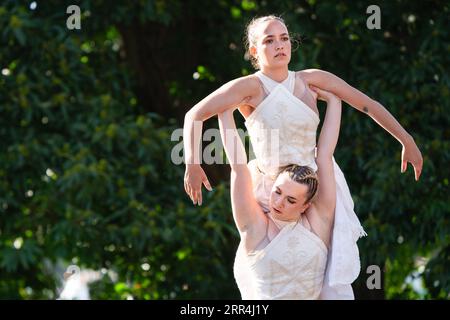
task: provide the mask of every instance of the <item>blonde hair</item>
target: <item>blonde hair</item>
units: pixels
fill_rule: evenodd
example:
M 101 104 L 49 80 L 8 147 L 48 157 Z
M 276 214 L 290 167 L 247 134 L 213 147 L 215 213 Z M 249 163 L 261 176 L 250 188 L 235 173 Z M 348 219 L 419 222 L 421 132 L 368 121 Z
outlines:
M 294 164 L 291 164 L 280 168 L 278 175 L 286 172 L 291 179 L 296 182 L 302 184 L 306 185 L 308 188 L 305 203 L 311 202 L 317 192 L 318 186 L 318 178 L 316 172 L 311 168 L 307 166 L 302 166 Z
M 260 24 L 267 21 L 276 20 L 286 25 L 285 21 L 281 17 L 273 15 L 267 15 L 269 16 L 257 17 L 254 18 L 247 24 L 246 29 L 245 37 L 244 41 L 246 50 L 246 56 L 250 59 L 252 66 L 256 69 L 260 69 L 257 58 L 250 54 L 250 46 L 256 46 L 257 42 L 257 37 L 254 30 Z

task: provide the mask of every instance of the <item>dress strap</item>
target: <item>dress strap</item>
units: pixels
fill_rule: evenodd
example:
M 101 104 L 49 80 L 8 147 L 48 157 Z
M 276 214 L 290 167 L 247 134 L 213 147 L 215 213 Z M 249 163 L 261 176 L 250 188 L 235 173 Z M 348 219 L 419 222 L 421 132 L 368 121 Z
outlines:
M 294 90 L 295 82 L 295 72 L 291 71 L 288 71 L 288 77 L 282 82 L 278 82 L 272 79 L 264 74 L 259 70 L 255 74 L 260 80 L 262 83 L 266 92 L 270 94 L 277 86 L 281 84 L 286 87 L 287 90 L 293 94 Z
M 291 94 L 294 94 L 295 82 L 295 72 L 293 71 L 288 71 L 288 84 L 287 88 Z
M 259 70 L 255 74 L 260 80 L 267 94 L 270 94 L 274 88 L 278 85 L 278 83 L 267 76 L 265 75 Z

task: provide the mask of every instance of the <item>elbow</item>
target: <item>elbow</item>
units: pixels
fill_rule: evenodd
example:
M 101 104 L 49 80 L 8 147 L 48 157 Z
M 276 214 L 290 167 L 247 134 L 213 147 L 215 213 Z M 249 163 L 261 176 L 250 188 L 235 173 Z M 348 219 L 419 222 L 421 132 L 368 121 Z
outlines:
M 189 110 L 185 115 L 185 122 L 188 121 L 195 121 L 197 117 L 196 113 L 193 108 Z
M 185 120 L 187 119 L 191 121 L 203 121 L 207 119 L 208 117 L 209 116 L 205 113 L 206 112 L 197 106 L 199 105 L 196 105 L 190 109 L 185 115 Z
M 188 128 L 191 128 L 194 124 L 195 121 L 193 115 L 191 111 L 189 111 L 185 114 L 184 119 L 183 130 L 191 130 Z
M 187 112 L 186 113 L 184 117 L 184 122 L 185 124 L 191 121 L 192 121 L 192 112 L 191 114 L 192 109 Z

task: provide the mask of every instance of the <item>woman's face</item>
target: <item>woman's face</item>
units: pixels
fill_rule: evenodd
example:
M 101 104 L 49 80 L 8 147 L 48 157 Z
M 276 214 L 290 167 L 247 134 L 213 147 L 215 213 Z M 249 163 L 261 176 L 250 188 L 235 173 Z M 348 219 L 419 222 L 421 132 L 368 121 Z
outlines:
M 289 177 L 288 173 L 284 172 L 278 176 L 272 188 L 269 203 L 272 216 L 277 219 L 287 221 L 292 221 L 297 220 L 304 211 L 310 206 L 310 202 L 306 204 L 305 203 L 307 196 L 308 186 L 294 181 Z
M 277 20 L 269 20 L 258 25 L 255 31 L 257 38 L 256 46 L 252 46 L 250 50 L 251 54 L 257 58 L 259 65 L 262 70 L 264 67 L 273 68 L 288 65 L 291 58 L 291 43 L 287 28 L 283 23 Z

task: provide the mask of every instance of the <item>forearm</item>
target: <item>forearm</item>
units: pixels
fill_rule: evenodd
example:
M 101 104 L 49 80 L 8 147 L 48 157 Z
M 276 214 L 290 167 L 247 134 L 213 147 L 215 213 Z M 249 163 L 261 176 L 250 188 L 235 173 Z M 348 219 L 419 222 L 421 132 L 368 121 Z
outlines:
M 372 99 L 362 92 L 348 84 L 345 81 L 331 73 L 324 71 L 315 69 L 305 70 L 305 75 L 308 79 L 309 84 L 311 84 L 323 89 L 331 92 L 356 109 L 367 114 L 383 128 L 399 141 L 403 146 L 413 139 L 391 114 L 388 110 L 383 107 L 380 103 Z
M 341 113 L 342 108 L 341 104 L 341 100 L 335 99 L 328 102 L 324 123 L 320 134 L 318 143 L 317 148 L 317 157 L 320 162 L 323 159 L 330 160 L 332 157 L 337 144 L 340 129 Z
M 330 73 L 316 69 L 311 69 L 303 71 L 303 74 L 306 78 L 309 85 L 315 86 L 331 92 L 356 109 L 367 114 L 378 124 L 387 131 L 402 144 L 402 173 L 406 170 L 408 162 L 412 164 L 414 168 L 416 181 L 420 176 L 423 164 L 423 159 L 419 149 L 412 137 L 386 109 L 378 102 L 372 99 L 360 91 L 354 88 L 338 77 Z
M 243 144 L 236 129 L 232 110 L 228 110 L 218 115 L 220 132 L 227 158 L 233 171 L 247 169 L 247 159 L 245 149 Z
M 376 122 L 387 131 L 394 137 L 403 145 L 405 145 L 411 141 L 412 137 L 400 124 L 385 107 L 378 102 L 372 99 L 368 103 L 362 107 L 362 111 L 368 115 Z
M 183 131 L 183 141 L 185 161 L 186 165 L 191 164 L 200 164 L 200 152 L 203 121 L 197 120 L 192 112 L 188 112 L 185 116 Z
M 218 106 L 217 97 L 212 99 L 209 95 L 186 113 L 184 125 L 183 129 L 185 161 L 186 164 L 200 164 L 200 156 L 202 137 L 203 122 L 208 119 L 229 107 L 219 109 L 215 106 Z

